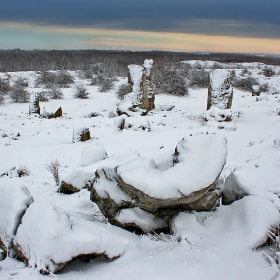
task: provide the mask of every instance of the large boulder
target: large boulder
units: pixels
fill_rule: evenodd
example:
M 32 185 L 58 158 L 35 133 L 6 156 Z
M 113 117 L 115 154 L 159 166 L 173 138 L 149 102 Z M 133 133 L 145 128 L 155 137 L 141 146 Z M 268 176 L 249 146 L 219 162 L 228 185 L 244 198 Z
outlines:
M 73 143 L 80 142 L 84 142 L 90 140 L 90 132 L 89 128 L 84 127 L 82 128 L 81 128 L 73 132 L 73 137 L 72 141 Z
M 2 258 L 4 258 L 8 255 L 13 255 L 13 248 L 12 243 L 18 227 L 20 224 L 23 216 L 25 212 L 31 203 L 33 203 L 33 198 L 30 193 L 28 189 L 24 186 L 18 185 L 13 186 L 0 186 L 0 249 L 2 249 Z
M 215 183 L 219 176 L 225 163 L 227 151 L 225 138 L 218 135 L 198 135 L 187 137 L 180 141 L 165 167 L 159 165 L 152 159 L 140 157 L 111 168 L 99 168 L 96 172 L 96 176 L 92 186 L 91 200 L 96 202 L 104 216 L 108 218 L 111 223 L 125 227 L 132 227 L 133 221 L 129 222 L 129 217 L 124 224 L 124 215 L 132 215 L 131 212 L 123 210 L 129 208 L 140 209 L 154 215 L 153 217 L 162 219 L 165 223 L 161 223 L 158 229 L 163 227 L 163 224 L 168 228 L 168 221 L 175 215 L 182 211 L 188 211 L 192 210 L 201 211 L 209 211 L 216 207 L 219 198 L 215 191 Z M 145 233 L 148 229 L 143 227 L 137 218 L 133 223 Z M 120 210 L 122 214 L 122 223 L 120 220 Z
M 209 74 L 210 80 L 208 91 L 207 107 L 207 111 L 208 110 L 213 106 L 217 107 L 223 110 L 227 109 L 231 109 L 232 103 L 233 93 L 233 89 L 231 85 L 230 78 L 230 73 L 226 70 L 221 69 L 217 69 L 215 70 L 214 70 Z
M 80 256 L 102 256 L 109 259 L 113 259 L 120 256 L 133 247 L 139 245 L 139 238 L 135 235 L 114 226 L 99 221 L 90 215 L 73 212 L 70 213 L 49 203 L 43 202 L 35 202 L 27 210 L 18 229 L 13 243 L 17 253 L 18 258 L 27 262 L 28 266 L 36 268 L 43 274 L 55 273 L 61 270 L 70 261 Z

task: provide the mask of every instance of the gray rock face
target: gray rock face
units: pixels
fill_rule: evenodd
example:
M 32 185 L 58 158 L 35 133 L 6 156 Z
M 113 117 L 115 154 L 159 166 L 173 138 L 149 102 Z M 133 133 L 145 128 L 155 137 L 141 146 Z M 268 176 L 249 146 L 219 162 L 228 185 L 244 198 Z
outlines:
M 91 200 L 98 205 L 103 215 L 108 218 L 110 223 L 132 230 L 139 230 L 143 232 L 156 231 L 164 230 L 168 231 L 169 221 L 180 212 L 193 210 L 198 211 L 210 211 L 217 205 L 219 198 L 215 191 L 215 183 L 219 176 L 225 163 L 226 155 L 226 142 L 223 137 L 202 135 L 202 137 L 190 137 L 179 142 L 173 155 L 169 159 L 170 163 L 165 171 L 159 168 L 154 160 L 140 157 L 127 162 L 113 168 L 99 168 L 96 172 L 96 176 L 92 185 Z M 140 217 L 150 216 L 149 221 L 153 221 L 156 223 L 149 223 L 148 227 L 143 226 L 143 221 Z M 210 161 L 212 166 L 207 165 Z
M 241 199 L 245 196 L 249 195 L 248 189 L 246 187 L 238 178 L 234 172 L 232 172 L 227 178 L 225 182 L 224 187 L 222 193 L 222 204 L 227 205 L 228 205 L 232 203 L 237 200 Z
M 226 109 L 230 109 L 232 105 L 233 91 L 233 89 L 230 82 L 230 73 L 226 70 L 221 69 L 217 69 L 212 71 L 209 76 L 210 76 L 210 81 L 208 91 L 207 110 L 208 110 L 213 106 L 217 107 L 223 110 Z

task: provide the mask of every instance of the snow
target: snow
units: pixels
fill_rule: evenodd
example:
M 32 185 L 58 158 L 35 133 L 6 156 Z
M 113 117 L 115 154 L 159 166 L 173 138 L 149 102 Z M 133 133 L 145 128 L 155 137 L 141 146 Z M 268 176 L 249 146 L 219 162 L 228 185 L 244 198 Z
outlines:
M 133 83 L 133 88 L 132 92 L 139 93 L 140 91 L 140 83 L 142 82 L 143 68 L 142 66 L 138 65 L 128 65 L 128 67 L 130 74 L 131 80 Z
M 221 109 L 215 106 L 213 106 L 203 114 L 203 117 L 208 121 L 213 121 L 222 122 L 228 120 L 230 120 L 232 116 L 232 111 L 229 109 Z
M 90 201 L 90 194 L 87 189 L 71 195 L 58 193 L 51 175 L 46 169 L 47 164 L 56 159 L 61 165 L 61 177 L 72 174 L 71 169 L 78 171 L 74 177 L 84 173 L 86 181 L 93 179 L 97 168 L 111 168 L 140 156 L 149 160 L 153 159 L 158 171 L 163 173 L 172 168 L 172 155 L 177 144 L 184 136 L 205 136 L 218 135 L 227 139 L 227 160 L 220 178 L 223 182 L 233 171 L 251 194 L 227 206 L 219 206 L 215 212 L 189 213 L 190 226 L 186 232 L 186 216 L 182 219 L 184 232 L 176 231 L 176 235 L 162 235 L 162 240 L 144 235 L 138 238 L 139 244 L 124 253 L 121 257 L 111 261 L 96 258 L 87 263 L 77 260 L 65 267 L 58 275 L 41 276 L 35 268 L 26 266 L 24 262 L 8 257 L 0 263 L 0 280 L 43 280 L 56 278 L 60 280 L 120 279 L 187 279 L 234 280 L 238 279 L 251 280 L 279 279 L 279 269 L 272 257 L 276 248 L 271 245 L 255 250 L 251 249 L 263 241 L 270 226 L 276 222 L 277 208 L 280 209 L 280 179 L 279 175 L 280 161 L 280 124 L 279 109 L 280 75 L 267 78 L 259 72 L 265 66 L 258 63 L 234 64 L 219 64 L 225 69 L 235 69 L 236 75 L 240 75 L 244 67 L 249 68 L 253 78 L 257 78 L 261 85 L 267 82 L 269 86 L 268 92 L 263 92 L 257 99 L 249 92 L 244 92 L 234 88 L 232 108 L 232 118 L 230 122 L 205 121 L 201 116 L 205 111 L 207 100 L 207 89 L 189 89 L 189 96 L 181 97 L 157 94 L 155 102 L 156 108 L 141 118 L 141 122 L 149 122 L 151 128 L 150 132 L 141 130 L 125 129 L 121 132 L 116 131 L 115 118 L 108 117 L 115 112 L 119 102 L 113 90 L 107 93 L 99 93 L 96 86 L 89 86 L 89 81 L 79 79 L 77 72 L 70 72 L 75 78 L 75 82 L 82 82 L 90 93 L 88 100 L 73 99 L 74 88 L 62 89 L 65 99 L 39 103 L 41 108 L 54 113 L 61 105 L 63 112 L 63 117 L 55 119 L 42 119 L 28 113 L 28 104 L 13 104 L 6 95 L 5 104 L 0 106 L 0 186 L 12 187 L 18 185 L 26 185 L 37 204 L 50 203 L 61 209 L 59 213 L 72 212 L 69 219 L 88 224 L 81 218 L 73 218 L 73 212 L 77 212 L 104 220 L 96 204 Z M 99 142 L 106 150 L 108 158 L 84 167 L 78 165 L 84 148 Z M 93 139 L 87 142 L 72 143 L 73 130 L 88 126 Z M 36 72 L 16 72 L 11 74 L 12 83 L 19 75 L 29 79 L 28 91 L 35 93 L 42 89 L 33 87 Z M 26 167 L 31 171 L 29 176 L 18 177 L 17 173 L 13 171 L 21 166 Z M 53 250 L 52 254 L 60 253 L 51 243 L 58 243 L 53 239 L 47 242 Z M 30 229 L 26 230 L 29 239 L 37 237 Z M 37 222 L 44 223 L 43 215 L 46 211 L 40 208 L 41 215 Z M 86 118 L 92 111 L 101 114 L 94 118 Z M 0 212 L 1 222 L 11 214 Z M 122 159 L 137 150 L 136 156 Z M 274 66 L 276 73 L 280 73 L 280 66 Z M 197 222 L 196 216 L 204 219 L 201 223 Z M 185 238 L 177 239 L 185 233 L 189 242 Z M 15 197 L 11 193 L 8 204 Z M 163 104 L 170 104 L 171 111 Z M 54 226 L 43 230 L 55 230 Z M 210 66 L 212 62 L 203 63 Z M 2 78 L 7 74 L 1 73 Z M 119 82 L 115 82 L 116 89 Z
M 103 254 L 110 259 L 117 257 L 125 253 L 125 251 L 139 245 L 138 237 L 126 231 L 108 224 L 102 223 L 90 215 L 67 212 L 49 203 L 38 202 L 34 202 L 26 212 L 19 227 L 15 238 L 14 243 L 22 253 L 28 260 L 28 264 L 31 268 L 36 266 L 39 270 L 48 270 L 51 272 L 55 272 L 59 266 L 80 255 L 93 254 L 99 255 Z
M 97 142 L 98 143 L 92 143 L 87 146 L 87 148 L 86 146 L 82 152 L 80 160 L 78 164 L 80 166 L 87 166 L 95 163 L 105 159 L 107 156 L 106 150 L 104 148 L 101 144 Z
M 147 77 L 150 77 L 152 66 L 153 68 L 153 60 L 151 59 L 146 59 L 144 62 L 143 66 L 145 69 L 145 73 Z
M 156 218 L 150 213 L 139 208 L 139 207 L 136 207 L 132 208 L 122 209 L 116 217 L 116 220 L 120 222 L 121 224 L 126 225 L 136 224 L 138 226 L 145 232 L 150 232 L 157 229 L 166 227 L 166 222 L 162 219 Z
M 177 164 L 170 168 L 164 171 L 158 169 L 153 159 L 140 157 L 129 162 L 121 165 L 117 168 L 118 175 L 128 184 L 147 194 L 152 197 L 159 198 L 177 198 L 208 187 L 214 182 L 219 175 L 225 163 L 227 151 L 226 143 L 226 139 L 219 135 L 198 135 L 194 136 L 188 136 L 179 142 L 177 148 L 179 155 Z
M 25 212 L 28 207 L 33 201 L 33 199 L 29 191 L 25 186 L 19 185 L 2 185 L 1 183 L 0 188 L 0 244 L 3 243 L 5 251 L 10 252 L 12 248 L 12 243 L 17 229 Z

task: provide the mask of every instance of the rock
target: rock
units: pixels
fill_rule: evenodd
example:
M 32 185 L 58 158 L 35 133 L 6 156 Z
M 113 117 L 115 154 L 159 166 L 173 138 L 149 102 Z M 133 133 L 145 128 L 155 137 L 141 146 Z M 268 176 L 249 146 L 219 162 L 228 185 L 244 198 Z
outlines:
M 261 92 L 260 86 L 258 85 L 253 85 L 251 89 L 252 96 L 260 96 Z
M 90 132 L 89 128 L 84 127 L 82 128 L 77 130 L 73 132 L 73 136 L 72 143 L 81 142 L 82 142 L 90 140 Z
M 45 112 L 41 115 L 40 116 L 44 118 L 52 119 L 53 118 L 57 118 L 62 116 L 62 109 L 60 106 L 55 113 L 51 113 Z
M 245 196 L 249 195 L 249 191 L 247 187 L 242 182 L 234 172 L 232 172 L 227 178 L 224 185 L 222 193 L 222 204 L 224 205 L 228 205 L 232 203 L 237 200 L 241 199 Z
M 118 212 L 115 218 L 114 224 L 128 230 L 137 232 L 137 229 L 142 233 L 160 232 L 164 231 L 168 228 L 168 224 L 162 219 L 160 218 L 156 218 L 156 216 L 148 212 L 143 210 L 138 207 L 134 207 L 134 208 L 123 209 Z
M 193 210 L 198 211 L 209 211 L 215 208 L 219 201 L 218 195 L 214 192 L 215 188 L 215 183 L 219 176 L 225 163 L 227 151 L 226 146 L 226 139 L 218 135 L 198 135 L 184 138 L 177 146 L 174 153 L 168 159 L 164 157 L 165 164 L 163 165 L 152 159 L 140 157 L 110 168 L 103 167 L 98 169 L 93 184 L 91 194 L 91 200 L 98 205 L 103 215 L 108 218 L 111 223 L 131 230 L 136 228 L 144 233 L 150 230 L 143 227 L 140 221 L 136 217 L 145 213 L 153 214 L 149 220 L 158 219 L 162 221 L 160 226 L 150 227 L 159 230 L 168 230 L 168 221 L 180 212 Z M 145 212 L 140 215 L 140 210 Z M 136 211 L 129 210 L 126 210 L 132 208 Z M 131 217 L 135 217 L 135 222 Z
M 90 113 L 85 116 L 86 118 L 90 118 L 102 116 L 101 114 L 96 112 L 91 112 L 93 113 Z
M 144 62 L 143 66 L 137 65 L 128 65 L 128 82 L 131 88 L 131 93 L 126 94 L 123 101 L 118 105 L 117 111 L 118 115 L 125 114 L 128 116 L 132 115 L 133 112 L 140 112 L 142 116 L 147 114 L 147 113 L 155 108 L 155 104 L 154 103 L 155 99 L 155 95 L 153 89 L 154 70 L 153 67 L 153 61 L 151 58 L 150 60 L 146 59 Z
M 207 109 L 208 110 L 213 106 L 217 107 L 222 110 L 229 109 L 231 108 L 232 104 L 233 93 L 233 89 L 230 82 L 230 73 L 226 70 L 220 69 L 216 69 L 211 72 L 209 76 L 210 77 L 210 81 L 208 90 Z
M 19 259 L 27 262 L 29 267 L 34 267 L 43 274 L 55 273 L 59 271 L 70 261 L 80 256 L 86 256 L 90 257 L 97 256 L 102 256 L 108 259 L 113 259 L 120 256 L 130 249 L 139 245 L 139 237 L 112 225 L 100 222 L 91 215 L 74 212 L 69 213 L 49 203 L 43 202 L 35 202 L 27 210 L 18 229 L 13 243 Z M 29 233 L 32 228 L 32 234 Z
M 9 256 L 13 256 L 13 247 L 12 243 L 18 227 L 26 210 L 33 201 L 33 198 L 30 193 L 28 189 L 24 186 L 17 185 L 13 186 L 9 185 L 10 186 L 0 186 L 0 249 L 4 250 L 0 255 L 4 258 L 9 255 Z
M 34 114 L 40 114 L 39 97 L 39 95 L 37 94 L 31 94 L 30 96 L 29 111 L 29 115 Z
M 126 115 L 123 115 L 119 116 L 119 117 L 115 119 L 115 123 L 114 124 L 118 131 L 122 131 L 125 127 Z

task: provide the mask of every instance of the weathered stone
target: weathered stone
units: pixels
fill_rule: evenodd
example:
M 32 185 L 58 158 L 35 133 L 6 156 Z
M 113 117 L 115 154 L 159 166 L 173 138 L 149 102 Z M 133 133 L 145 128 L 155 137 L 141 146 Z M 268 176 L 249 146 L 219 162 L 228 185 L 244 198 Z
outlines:
M 55 113 L 51 113 L 45 112 L 41 115 L 40 115 L 41 117 L 49 119 L 61 117 L 62 115 L 62 109 L 60 106 Z
M 83 127 L 85 128 L 82 128 L 76 131 L 74 131 L 73 136 L 72 142 L 74 143 L 77 142 L 82 142 L 90 140 L 90 132 L 89 128 Z
M 72 194 L 80 191 L 82 189 L 75 186 L 70 183 L 68 183 L 62 180 L 59 187 L 58 192 L 68 194 Z M 91 190 L 91 186 L 90 182 L 86 183 L 85 184 L 83 187 L 83 188 Z
M 209 76 L 210 77 L 210 81 L 208 89 L 207 110 L 208 110 L 213 106 L 217 107 L 223 110 L 226 109 L 230 109 L 232 105 L 233 91 L 233 89 L 230 82 L 230 73 L 226 70 L 220 69 L 216 69 L 211 72 Z
M 39 97 L 39 95 L 37 94 L 33 94 L 30 96 L 29 111 L 29 115 L 34 114 L 40 114 Z

